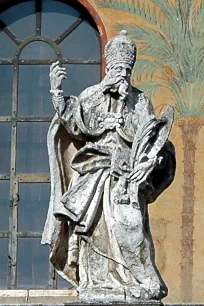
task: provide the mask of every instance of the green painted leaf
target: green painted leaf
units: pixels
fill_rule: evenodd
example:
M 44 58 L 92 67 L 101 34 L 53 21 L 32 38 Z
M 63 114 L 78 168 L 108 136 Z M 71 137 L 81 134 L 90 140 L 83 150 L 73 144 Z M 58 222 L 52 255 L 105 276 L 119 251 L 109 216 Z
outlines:
M 139 0 L 97 0 L 100 6 L 106 8 L 111 8 L 127 12 L 142 18 L 150 25 L 142 27 L 134 24 L 123 24 L 119 23 L 115 26 L 117 30 L 126 29 L 129 34 L 135 41 L 137 45 L 139 57 L 133 72 L 133 78 L 139 82 L 141 89 L 153 96 L 159 87 L 164 87 L 169 89 L 174 97 L 174 102 L 180 112 L 180 116 L 196 116 L 203 117 L 204 101 L 204 28 L 203 24 L 204 16 L 204 1 L 197 2 L 196 0 L 164 0 L 150 0 L 154 6 L 153 9 Z M 156 74 L 159 70 L 163 77 L 155 79 Z M 145 78 L 145 82 L 141 83 Z

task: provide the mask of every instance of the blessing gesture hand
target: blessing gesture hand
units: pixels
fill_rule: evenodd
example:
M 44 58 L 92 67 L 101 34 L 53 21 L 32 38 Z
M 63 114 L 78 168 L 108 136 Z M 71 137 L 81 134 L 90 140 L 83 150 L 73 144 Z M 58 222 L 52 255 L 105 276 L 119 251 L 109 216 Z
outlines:
M 49 73 L 50 80 L 51 90 L 54 90 L 61 89 L 62 84 L 62 80 L 65 79 L 66 79 L 66 69 L 59 66 L 59 61 L 58 61 L 54 63 L 50 66 L 50 75 Z

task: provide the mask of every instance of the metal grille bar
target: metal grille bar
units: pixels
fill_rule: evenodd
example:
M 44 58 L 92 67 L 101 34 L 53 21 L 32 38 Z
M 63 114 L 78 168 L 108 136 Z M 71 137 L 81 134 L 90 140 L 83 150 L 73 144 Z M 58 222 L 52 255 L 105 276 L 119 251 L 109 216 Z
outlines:
M 59 44 L 70 34 L 85 20 L 81 18 L 83 17 L 79 17 L 73 24 L 58 37 L 55 41 L 57 44 L 57 45 Z
M 41 31 L 42 15 L 42 0 L 36 0 L 36 36 L 41 36 Z
M 0 20 L 0 27 L 4 32 L 16 45 L 20 45 L 22 41 L 10 30 L 2 20 Z
M 74 64 L 93 65 L 97 65 L 101 64 L 101 60 L 99 59 L 78 59 L 72 58 L 66 59 L 68 58 L 64 58 L 61 60 L 62 64 Z M 19 65 L 50 65 L 58 59 L 19 59 L 18 62 Z M 0 59 L 0 65 L 13 65 L 13 59 Z

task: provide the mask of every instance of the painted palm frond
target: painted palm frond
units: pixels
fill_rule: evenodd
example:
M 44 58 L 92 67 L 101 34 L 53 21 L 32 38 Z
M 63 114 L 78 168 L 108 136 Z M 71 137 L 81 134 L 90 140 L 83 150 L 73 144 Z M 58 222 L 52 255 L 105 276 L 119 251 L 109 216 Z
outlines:
M 175 22 L 177 24 L 178 21 L 182 21 L 180 19 L 180 12 L 177 5 L 172 5 L 171 1 L 155 0 L 151 0 L 152 3 L 162 11 L 166 18 L 172 25 L 173 26 Z
M 181 18 L 178 18 L 179 12 L 172 11 L 172 5 L 170 0 L 168 1 L 158 0 L 160 1 L 150 0 L 154 6 L 152 10 L 149 4 L 145 5 L 140 3 L 140 0 L 131 1 L 123 0 L 103 0 L 105 1 L 98 0 L 100 7 L 105 8 L 111 8 L 117 10 L 121 10 L 133 14 L 138 17 L 145 19 L 147 21 L 153 26 L 157 27 L 157 31 L 159 29 L 171 40 L 174 36 L 178 34 L 179 29 L 182 29 L 182 25 Z M 156 12 L 156 8 L 159 8 L 159 12 Z M 172 38 L 172 30 L 174 34 Z
M 145 76 L 146 78 L 150 77 L 152 79 L 154 75 L 158 70 L 160 66 L 160 64 L 155 62 L 155 61 L 151 63 L 151 65 L 150 66 L 150 61 L 147 59 L 142 59 L 136 62 L 135 68 L 133 72 L 133 79 L 138 80 L 136 81 L 141 82 L 142 78 L 142 76 Z
M 200 5 L 198 5 L 194 11 L 194 14 L 192 20 L 192 36 L 197 35 L 195 36 L 199 35 L 201 38 L 204 33 L 203 21 L 204 19 L 204 2 L 201 2 Z
M 161 33 L 151 29 L 134 25 L 130 25 L 118 24 L 116 27 L 117 30 L 125 29 L 129 34 L 136 42 L 139 48 L 138 54 L 142 56 L 147 56 L 157 62 L 157 69 L 159 68 L 163 71 L 165 66 L 168 66 L 170 71 L 171 70 L 175 77 L 179 78 L 181 75 L 181 73 L 178 60 L 174 53 L 175 53 L 174 49 L 172 45 Z M 156 40 L 157 44 L 154 44 Z M 165 61 L 163 60 L 165 57 Z M 165 71 L 162 72 L 165 73 Z
M 106 8 L 110 8 L 130 13 L 142 18 L 148 22 L 142 27 L 135 24 L 117 24 L 115 28 L 119 31 L 125 29 L 135 41 L 137 45 L 139 58 L 134 70 L 133 75 L 134 80 L 138 82 L 141 89 L 153 96 L 159 87 L 164 87 L 169 89 L 173 93 L 175 104 L 178 108 L 181 116 L 202 116 L 204 105 L 204 43 L 203 39 L 204 31 L 203 23 L 204 17 L 204 2 L 196 0 L 164 0 L 149 0 L 146 2 L 138 0 L 97 0 L 101 7 Z M 159 71 L 162 76 L 160 80 L 156 77 Z M 145 82 L 141 83 L 145 78 Z
M 150 60 L 146 59 L 142 59 L 138 61 L 137 62 L 132 76 L 133 80 L 137 81 L 138 85 L 140 89 L 146 89 L 145 92 L 149 91 L 148 92 L 149 96 L 154 96 L 155 92 L 155 90 L 159 88 L 156 84 L 161 86 L 160 87 L 166 88 L 170 90 L 173 88 L 173 96 L 174 94 L 176 100 L 180 101 L 181 97 L 181 93 L 182 87 L 174 77 L 173 75 L 169 74 L 170 73 L 164 69 L 167 68 L 160 63 L 152 60 L 150 65 Z M 156 82 L 154 76 L 158 71 L 162 72 L 162 77 L 158 78 L 158 76 Z M 153 85 L 152 87 L 147 88 L 147 84 L 150 85 L 152 81 Z M 144 79 L 149 81 L 142 81 L 143 77 Z M 142 85 L 145 84 L 144 86 Z M 150 91 L 153 90 L 152 92 Z
M 156 93 L 159 88 L 161 87 L 161 83 L 158 81 L 148 81 L 148 80 L 140 84 L 138 84 L 138 88 L 142 91 L 144 92 L 152 99 Z M 164 86 L 165 88 L 165 85 Z
M 103 8 L 111 8 L 116 10 L 120 10 L 133 14 L 146 20 L 151 24 L 164 29 L 168 31 L 168 33 L 170 29 L 167 30 L 163 21 L 164 18 L 162 18 L 161 14 L 156 14 L 155 8 L 151 11 L 150 7 L 149 5 L 145 6 L 143 2 L 141 5 L 139 0 L 128 2 L 124 0 L 119 1 L 115 0 L 103 0 L 105 1 L 98 0 L 98 4 Z
M 203 84 L 202 82 L 199 82 L 195 83 L 186 83 L 186 85 L 181 89 L 180 96 L 181 96 L 179 100 L 177 101 L 176 105 L 178 105 L 180 113 L 180 117 L 183 117 L 187 116 L 204 118 L 203 110 L 204 106 L 204 99 Z M 179 105 L 178 104 L 178 102 L 180 102 Z

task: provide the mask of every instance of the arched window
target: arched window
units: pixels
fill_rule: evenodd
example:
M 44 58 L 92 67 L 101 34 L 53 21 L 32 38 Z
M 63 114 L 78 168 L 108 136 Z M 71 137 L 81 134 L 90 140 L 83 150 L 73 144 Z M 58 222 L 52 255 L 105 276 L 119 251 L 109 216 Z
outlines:
M 0 213 L 1 217 L 0 226 L 0 288 L 54 288 L 63 286 L 63 282 L 59 280 L 57 285 L 55 273 L 49 261 L 49 248 L 39 245 L 49 203 L 49 176 L 48 157 L 46 143 L 46 137 L 49 125 L 54 112 L 49 93 L 49 65 L 57 59 L 67 70 L 67 79 L 64 83 L 65 96 L 71 95 L 78 95 L 83 89 L 100 81 L 101 69 L 101 57 L 100 36 L 92 19 L 88 16 L 87 11 L 74 1 L 40 0 L 31 0 L 27 1 L 4 1 L 0 6 Z

